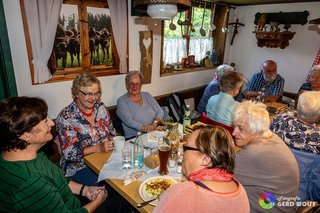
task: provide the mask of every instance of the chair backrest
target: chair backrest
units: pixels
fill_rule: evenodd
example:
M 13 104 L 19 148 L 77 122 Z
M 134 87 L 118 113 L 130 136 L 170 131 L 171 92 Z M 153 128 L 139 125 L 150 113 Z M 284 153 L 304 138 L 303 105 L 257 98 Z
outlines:
M 300 197 L 301 201 L 308 200 L 320 202 L 320 166 L 319 168 L 320 163 L 320 155 L 290 148 L 297 161 L 299 168 L 299 177 L 300 175 L 299 187 L 298 196 Z
M 207 117 L 205 113 L 203 113 L 199 119 L 198 121 L 203 123 L 217 126 L 220 126 L 224 128 L 228 131 L 229 131 L 232 136 L 233 128 L 234 127 L 226 125 L 219 122 L 213 120 L 208 117 Z
M 169 116 L 172 117 L 175 122 L 177 122 L 182 123 L 186 106 L 183 98 L 182 97 L 179 93 L 173 93 L 169 95 L 166 100 L 166 105 L 169 109 Z

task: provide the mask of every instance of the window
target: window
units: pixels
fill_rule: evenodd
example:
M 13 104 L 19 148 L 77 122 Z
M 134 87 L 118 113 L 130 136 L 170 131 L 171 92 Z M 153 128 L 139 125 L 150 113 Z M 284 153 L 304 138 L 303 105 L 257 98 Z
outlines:
M 223 57 L 226 34 L 222 33 L 221 29 L 224 23 L 223 18 L 227 11 L 225 7 L 220 5 L 213 6 L 213 4 L 200 2 L 196 4 L 192 3 L 192 8 L 185 12 L 178 13 L 172 20 L 167 20 L 163 22 L 163 30 L 162 53 L 161 57 L 162 61 L 161 68 L 161 74 L 176 73 L 181 73 L 180 71 L 202 70 L 219 64 L 223 62 Z M 212 30 L 215 26 L 217 30 Z
M 48 62 L 48 66 L 53 77 L 48 82 L 60 81 L 72 79 L 80 72 L 85 70 L 87 71 L 94 72 L 97 76 L 101 76 L 117 74 L 119 73 L 119 56 L 116 49 L 111 24 L 110 12 L 106 1 L 98 1 L 64 0 L 58 21 L 56 34 L 53 48 L 51 56 Z M 27 45 L 30 59 L 32 57 L 31 46 Z M 27 23 L 24 19 L 25 26 Z

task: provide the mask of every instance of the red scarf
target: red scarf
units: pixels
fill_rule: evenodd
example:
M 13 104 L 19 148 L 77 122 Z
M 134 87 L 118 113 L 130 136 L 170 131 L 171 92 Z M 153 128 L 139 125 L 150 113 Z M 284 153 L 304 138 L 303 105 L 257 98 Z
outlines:
M 218 168 L 205 168 L 198 171 L 191 173 L 188 179 L 192 181 L 199 181 L 203 180 L 216 181 L 220 181 L 227 182 L 233 180 L 234 176 L 234 175 L 227 172 L 226 170 Z

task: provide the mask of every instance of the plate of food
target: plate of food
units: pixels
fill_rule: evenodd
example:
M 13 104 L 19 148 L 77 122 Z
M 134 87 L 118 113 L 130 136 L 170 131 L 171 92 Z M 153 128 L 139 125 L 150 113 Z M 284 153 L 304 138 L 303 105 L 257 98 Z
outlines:
M 158 177 L 153 177 L 148 179 L 141 183 L 140 187 L 139 188 L 139 194 L 141 198 L 145 201 L 151 200 L 151 199 L 155 198 L 167 190 L 168 188 L 177 183 L 172 177 L 168 176 L 156 176 Z M 149 203 L 151 205 L 156 206 L 157 202 L 158 204 L 158 199 L 155 200 Z

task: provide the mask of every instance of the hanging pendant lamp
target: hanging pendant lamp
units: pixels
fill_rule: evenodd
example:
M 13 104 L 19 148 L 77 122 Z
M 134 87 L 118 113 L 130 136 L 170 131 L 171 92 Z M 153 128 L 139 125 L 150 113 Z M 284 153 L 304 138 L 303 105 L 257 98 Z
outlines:
M 133 8 L 138 11 L 145 12 L 153 19 L 162 20 L 169 20 L 173 18 L 178 12 L 181 12 L 187 10 L 191 7 L 191 3 L 190 0 L 135 0 L 133 3 Z

